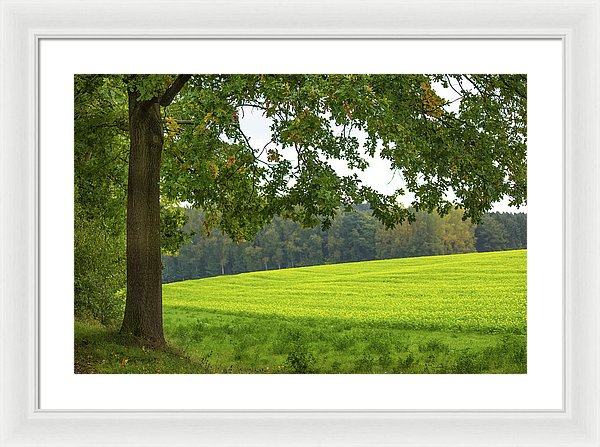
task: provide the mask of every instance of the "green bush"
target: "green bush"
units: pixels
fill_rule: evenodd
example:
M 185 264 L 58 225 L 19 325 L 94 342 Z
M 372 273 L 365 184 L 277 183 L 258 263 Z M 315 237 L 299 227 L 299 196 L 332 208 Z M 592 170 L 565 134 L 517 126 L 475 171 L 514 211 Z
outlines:
M 311 373 L 311 368 L 315 361 L 315 358 L 313 354 L 309 352 L 306 346 L 300 343 L 296 343 L 293 350 L 289 353 L 285 363 L 287 367 L 292 373 L 301 374 Z
M 113 234 L 106 224 L 98 219 L 88 219 L 78 218 L 76 213 L 75 223 L 74 278 L 74 308 L 75 316 L 81 318 L 92 318 L 106 325 L 113 323 L 122 316 L 125 298 L 126 282 L 125 243 L 124 237 L 118 237 Z

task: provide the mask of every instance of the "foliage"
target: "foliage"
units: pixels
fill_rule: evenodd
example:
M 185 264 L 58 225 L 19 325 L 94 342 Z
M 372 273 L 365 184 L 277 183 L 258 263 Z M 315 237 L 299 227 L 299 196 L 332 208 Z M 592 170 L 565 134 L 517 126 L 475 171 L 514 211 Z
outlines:
M 163 161 L 163 194 L 175 200 L 186 201 L 206 211 L 208 227 L 217 227 L 237 241 L 251 238 L 276 214 L 308 226 L 321 223 L 324 230 L 330 226 L 339 209 L 368 201 L 375 216 L 389 229 L 404 220 L 413 218 L 413 214 L 396 200 L 405 190 L 386 196 L 361 183 L 358 175 L 375 155 L 385 158 L 406 182 L 406 189 L 414 194 L 413 209 L 447 213 L 454 205 L 464 208 L 464 217 L 478 221 L 491 205 L 507 195 L 515 206 L 526 201 L 526 97 L 526 77 L 519 75 L 430 76 L 424 75 L 194 75 L 176 101 L 166 110 L 168 138 Z M 270 120 L 271 142 L 262 148 L 254 147 L 240 125 L 240 118 L 255 109 Z M 445 84 L 457 90 L 461 101 L 457 112 L 431 88 L 433 83 Z M 352 171 L 351 175 L 338 175 L 330 162 L 335 159 L 343 160 Z M 449 199 L 448 190 L 453 190 L 455 199 Z M 364 135 L 364 145 L 358 138 Z
M 475 233 L 477 241 L 476 245 L 477 251 L 483 252 L 488 251 L 492 251 L 518 249 L 527 247 L 527 226 L 526 215 L 507 213 L 489 213 L 484 216 L 483 221 L 476 228 Z
M 442 218 L 426 212 L 416 213 L 415 221 L 410 225 L 403 225 L 390 230 L 380 228 L 376 235 L 376 246 L 378 258 L 385 259 L 400 257 L 406 257 L 464 253 L 474 252 L 475 241 L 472 223 L 463 220 L 463 212 L 459 210 L 453 210 Z
M 74 278 L 74 315 L 91 317 L 108 325 L 121 316 L 124 298 L 123 290 L 125 286 L 125 211 L 127 171 L 125 162 L 127 144 L 125 99 L 112 79 L 93 75 L 80 75 L 75 77 L 75 138 L 74 153 L 75 173 L 74 258 L 75 263 Z
M 74 311 L 76 316 L 93 318 L 105 324 L 109 324 L 121 317 L 124 303 L 125 266 L 124 252 L 125 242 L 124 238 L 116 238 L 109 228 L 104 228 L 100 225 L 101 221 L 97 219 L 87 219 L 81 216 L 76 206 L 75 256 L 74 261 Z
M 193 232 L 184 230 L 184 227 L 187 222 L 187 217 L 183 208 L 174 203 L 169 204 L 164 201 L 161 203 L 160 216 L 160 222 L 161 252 L 170 255 L 177 255 L 181 246 L 191 239 Z
M 301 374 L 310 373 L 312 368 L 315 361 L 314 355 L 308 351 L 305 345 L 298 343 L 294 347 L 292 351 L 288 355 L 285 364 L 290 370 L 291 372 Z
M 338 214 L 330 229 L 324 231 L 320 228 L 302 228 L 300 224 L 276 217 L 258 233 L 252 242 L 236 243 L 216 229 L 212 230 L 209 238 L 203 233 L 196 234 L 189 243 L 183 245 L 178 256 L 163 256 L 163 282 L 170 282 L 204 277 L 253 271 L 379 259 L 446 254 L 470 253 L 477 247 L 481 251 L 490 251 L 526 248 L 526 213 L 490 213 L 485 215 L 483 223 L 475 226 L 471 222 L 462 220 L 462 210 L 453 210 L 443 218 L 426 212 L 415 212 L 415 222 L 388 230 L 373 217 L 368 207 L 362 205 L 354 208 L 352 212 Z M 186 209 L 189 221 L 184 231 L 200 227 L 205 215 L 200 210 Z M 503 240 L 510 236 L 511 246 L 490 242 L 483 248 L 483 239 L 487 230 L 494 232 Z M 486 222 L 501 215 L 503 221 L 493 228 L 488 228 Z

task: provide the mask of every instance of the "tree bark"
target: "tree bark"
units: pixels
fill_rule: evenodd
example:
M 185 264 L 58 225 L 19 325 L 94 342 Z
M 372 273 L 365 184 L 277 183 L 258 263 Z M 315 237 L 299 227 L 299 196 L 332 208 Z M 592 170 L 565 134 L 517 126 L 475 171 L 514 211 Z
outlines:
M 163 329 L 160 241 L 160 195 L 159 188 L 161 157 L 164 140 L 159 98 L 140 101 L 137 91 L 129 91 L 129 110 L 130 154 L 128 180 L 127 219 L 127 295 L 125 311 L 121 332 L 137 336 L 156 345 L 163 345 L 165 341 Z

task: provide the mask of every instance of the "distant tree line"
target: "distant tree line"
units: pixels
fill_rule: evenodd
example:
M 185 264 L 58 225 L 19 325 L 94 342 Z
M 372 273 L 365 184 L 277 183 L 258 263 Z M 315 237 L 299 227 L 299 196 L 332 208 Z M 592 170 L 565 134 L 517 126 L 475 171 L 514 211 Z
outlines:
M 351 212 L 340 214 L 327 231 L 317 228 L 303 228 L 300 224 L 277 217 L 260 231 L 252 242 L 236 243 L 217 230 L 199 232 L 193 235 L 190 241 L 182 246 L 177 256 L 163 256 L 163 282 L 168 282 L 261 270 L 267 270 L 325 264 L 419 256 L 507 250 L 527 247 L 527 215 L 523 213 L 487 213 L 480 224 L 474 225 L 468 220 L 462 221 L 463 214 L 461 210 L 454 210 L 444 217 L 424 212 L 416 212 L 416 222 L 397 226 L 392 230 L 386 230 L 371 213 L 367 206 L 358 206 Z M 203 227 L 204 212 L 194 209 L 186 209 L 188 222 L 183 229 L 189 231 Z

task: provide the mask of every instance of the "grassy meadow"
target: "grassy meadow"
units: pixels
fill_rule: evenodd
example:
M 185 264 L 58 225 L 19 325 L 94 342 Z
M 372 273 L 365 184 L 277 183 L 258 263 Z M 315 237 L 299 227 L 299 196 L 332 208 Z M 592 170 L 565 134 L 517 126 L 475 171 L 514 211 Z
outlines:
M 527 302 L 526 297 L 526 250 L 383 260 L 255 272 L 172 283 L 163 285 L 164 326 L 169 348 L 157 352 L 136 344 L 135 340 L 115 340 L 115 334 L 99 326 L 76 321 L 75 336 L 76 371 L 99 373 L 376 373 L 380 374 L 431 373 L 526 373 Z

